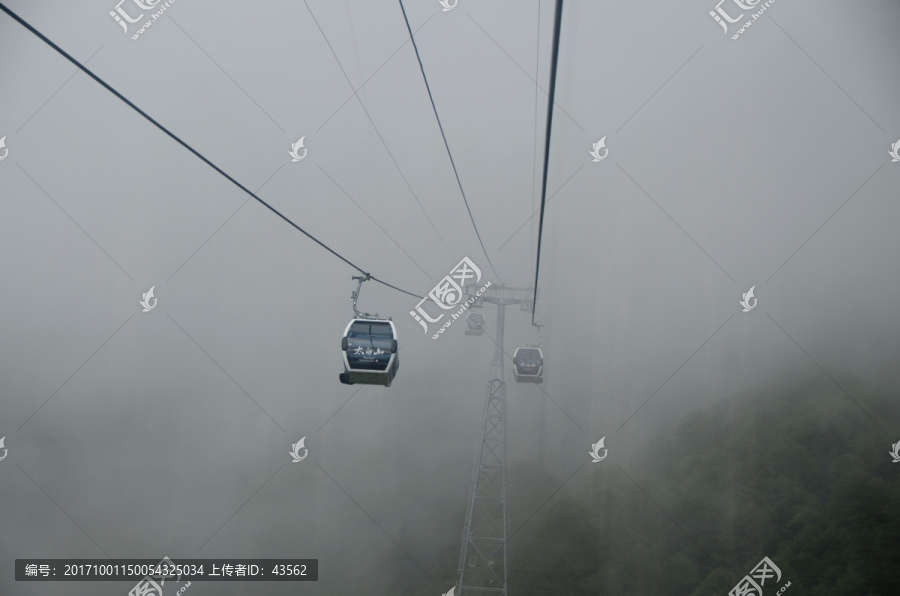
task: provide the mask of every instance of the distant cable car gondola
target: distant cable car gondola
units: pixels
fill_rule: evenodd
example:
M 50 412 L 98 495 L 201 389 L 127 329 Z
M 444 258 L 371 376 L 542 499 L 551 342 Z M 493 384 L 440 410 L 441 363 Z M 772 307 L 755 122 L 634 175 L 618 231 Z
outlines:
M 516 382 L 525 382 L 542 383 L 543 379 L 542 375 L 543 371 L 543 354 L 539 347 L 520 347 L 516 349 L 513 357 L 514 369 L 514 374 Z
M 538 329 L 539 339 L 537 345 L 517 348 L 513 356 L 514 370 L 514 374 L 516 382 L 524 382 L 543 383 L 543 354 L 540 348 L 542 341 L 542 324 L 532 323 Z M 534 294 L 531 295 L 533 301 Z
M 357 301 L 362 282 L 370 279 L 368 275 L 364 277 L 354 277 L 359 283 L 356 291 L 352 293 L 353 307 L 357 316 L 346 327 L 341 343 L 342 357 L 344 369 L 339 376 L 340 382 L 346 384 L 371 384 L 389 387 L 396 375 L 399 365 L 399 353 L 396 328 L 390 319 L 382 319 L 375 315 L 358 312 Z
M 485 315 L 481 313 L 470 312 L 467 316 L 465 334 L 470 335 L 476 335 L 480 336 L 484 333 L 485 319 Z

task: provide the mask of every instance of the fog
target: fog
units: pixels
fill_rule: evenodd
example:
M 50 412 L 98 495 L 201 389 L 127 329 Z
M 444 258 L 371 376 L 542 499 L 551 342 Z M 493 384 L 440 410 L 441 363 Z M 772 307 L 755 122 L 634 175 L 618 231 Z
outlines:
M 353 269 L 230 182 L 3 12 L 0 21 L 0 133 L 9 155 L 0 162 L 0 428 L 9 456 L 0 463 L 0 594 L 113 596 L 127 593 L 133 582 L 15 582 L 16 558 L 318 558 L 319 582 L 192 582 L 189 594 L 444 594 L 454 584 L 495 336 L 496 308 L 486 305 L 486 335 L 465 336 L 461 319 L 434 341 L 409 314 L 419 299 L 372 281 L 363 284 L 359 309 L 394 317 L 402 358 L 392 387 L 339 384 L 341 334 L 352 316 Z M 510 533 L 534 526 L 555 500 L 582 489 L 591 477 L 651 474 L 654 441 L 671 436 L 687 417 L 726 400 L 809 382 L 861 416 L 847 420 L 848 433 L 879 443 L 864 471 L 873 475 L 900 434 L 900 413 L 873 404 L 898 397 L 900 166 L 887 154 L 900 135 L 899 6 L 888 0 L 775 2 L 736 40 L 708 15 L 714 1 L 564 2 L 535 317 L 546 362 L 543 385 L 513 383 L 511 353 L 540 339 L 529 312 L 509 306 L 505 326 Z M 534 283 L 555 2 L 463 1 L 445 12 L 438 1 L 405 0 L 405 7 L 472 218 L 453 172 L 398 2 L 382 1 L 175 2 L 135 40 L 111 16 L 113 2 L 16 1 L 3 4 L 222 170 L 328 247 L 379 279 L 422 297 L 465 256 L 478 265 L 484 281 L 524 288 Z M 603 436 L 610 455 L 597 464 L 586 453 Z M 294 464 L 288 452 L 303 436 L 310 455 Z M 604 135 L 609 156 L 595 163 L 588 151 Z M 153 285 L 159 306 L 145 313 L 138 302 Z M 302 135 L 307 156 L 293 163 L 288 150 Z M 753 286 L 758 307 L 743 313 L 739 300 Z

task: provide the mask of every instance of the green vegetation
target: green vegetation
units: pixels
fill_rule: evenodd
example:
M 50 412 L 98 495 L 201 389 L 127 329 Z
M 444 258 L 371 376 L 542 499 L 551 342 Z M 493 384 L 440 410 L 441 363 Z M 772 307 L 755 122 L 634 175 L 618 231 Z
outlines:
M 786 596 L 895 596 L 900 594 L 900 463 L 891 464 L 890 445 L 900 439 L 900 402 L 894 397 L 845 384 L 851 399 L 832 384 L 822 385 L 796 378 L 767 391 L 723 400 L 710 408 L 688 415 L 671 435 L 656 438 L 626 469 L 612 454 L 603 464 L 587 465 L 566 488 L 540 507 L 569 475 L 517 461 L 509 469 L 511 502 L 510 595 L 518 596 L 725 596 L 766 555 L 783 571 L 780 583 L 766 582 L 763 595 L 772 596 L 790 580 Z M 435 562 L 443 592 L 453 584 L 459 544 L 449 544 L 441 562 Z M 425 581 L 413 594 L 438 596 L 435 585 Z
M 900 594 L 900 464 L 893 465 L 888 454 L 891 443 L 872 420 L 843 393 L 831 387 L 814 391 L 797 389 L 730 399 L 686 418 L 673 436 L 654 441 L 633 471 L 616 465 L 592 468 L 585 488 L 555 498 L 511 543 L 510 593 L 516 596 L 621 596 L 724 596 L 766 555 L 783 571 L 781 583 L 766 582 L 764 592 L 768 596 L 789 580 L 791 585 L 786 592 L 813 596 L 883 596 Z M 898 403 L 874 396 L 861 401 L 858 387 L 849 393 L 887 430 L 898 429 L 887 422 L 898 419 Z

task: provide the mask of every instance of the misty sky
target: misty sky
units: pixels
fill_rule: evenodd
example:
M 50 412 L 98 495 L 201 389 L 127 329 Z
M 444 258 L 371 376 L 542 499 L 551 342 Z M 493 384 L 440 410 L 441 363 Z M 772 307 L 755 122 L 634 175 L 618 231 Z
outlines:
M 0 594 L 119 596 L 131 589 L 128 583 L 17 583 L 12 579 L 15 558 L 320 558 L 318 584 L 248 584 L 255 594 L 347 594 L 399 571 L 414 584 L 433 577 L 435 595 L 450 589 L 458 551 L 493 344 L 495 311 L 486 308 L 488 334 L 465 337 L 461 321 L 433 341 L 408 314 L 419 300 L 371 281 L 363 287 L 359 309 L 393 316 L 401 343 L 401 367 L 392 388 L 341 385 L 339 341 L 350 317 L 354 270 L 282 220 L 146 120 L 5 13 L 0 13 L 0 129 L 9 153 L 0 163 L 0 430 L 10 454 L 0 465 Z M 563 11 L 536 316 L 544 326 L 545 384 L 515 385 L 507 360 L 509 459 L 532 462 L 575 487 L 591 465 L 587 450 L 604 435 L 610 456 L 599 465 L 629 469 L 650 437 L 668 434 L 687 413 L 725 398 L 753 393 L 776 379 L 810 375 L 838 394 L 854 379 L 889 394 L 899 386 L 900 168 L 887 153 L 900 137 L 900 62 L 897 57 L 900 6 L 890 0 L 777 0 L 735 41 L 709 15 L 713 0 L 570 1 Z M 496 284 L 533 285 L 546 120 L 554 2 L 461 0 L 448 12 L 435 0 L 405 0 L 406 10 L 466 198 L 495 272 L 482 251 L 450 163 L 397 1 L 176 1 L 135 41 L 109 15 L 113 0 L 18 2 L 4 4 L 225 172 L 352 263 L 399 288 L 423 296 L 466 255 Z M 505 351 L 539 341 L 529 313 L 510 307 L 506 319 Z M 858 431 L 900 441 L 900 420 L 873 420 Z M 192 595 L 247 593 L 243 584 L 192 584 Z M 310 457 L 294 465 L 287 451 L 305 435 Z M 604 135 L 609 157 L 595 164 L 588 151 Z M 159 305 L 145 314 L 137 302 L 152 285 Z M 759 306 L 745 314 L 738 301 L 753 285 Z M 303 135 L 308 155 L 294 164 L 288 150 Z

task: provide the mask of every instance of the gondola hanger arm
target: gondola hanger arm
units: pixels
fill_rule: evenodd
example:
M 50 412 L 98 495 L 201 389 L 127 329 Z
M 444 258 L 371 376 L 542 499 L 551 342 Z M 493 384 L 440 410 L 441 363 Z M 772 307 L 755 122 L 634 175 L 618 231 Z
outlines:
M 353 279 L 359 281 L 356 290 L 352 292 L 352 305 L 357 318 L 367 319 L 384 320 L 377 314 L 363 313 L 358 310 L 357 304 L 363 281 L 364 282 L 373 279 L 369 273 L 366 273 L 362 276 L 353 276 Z M 390 316 L 385 320 L 391 320 Z

